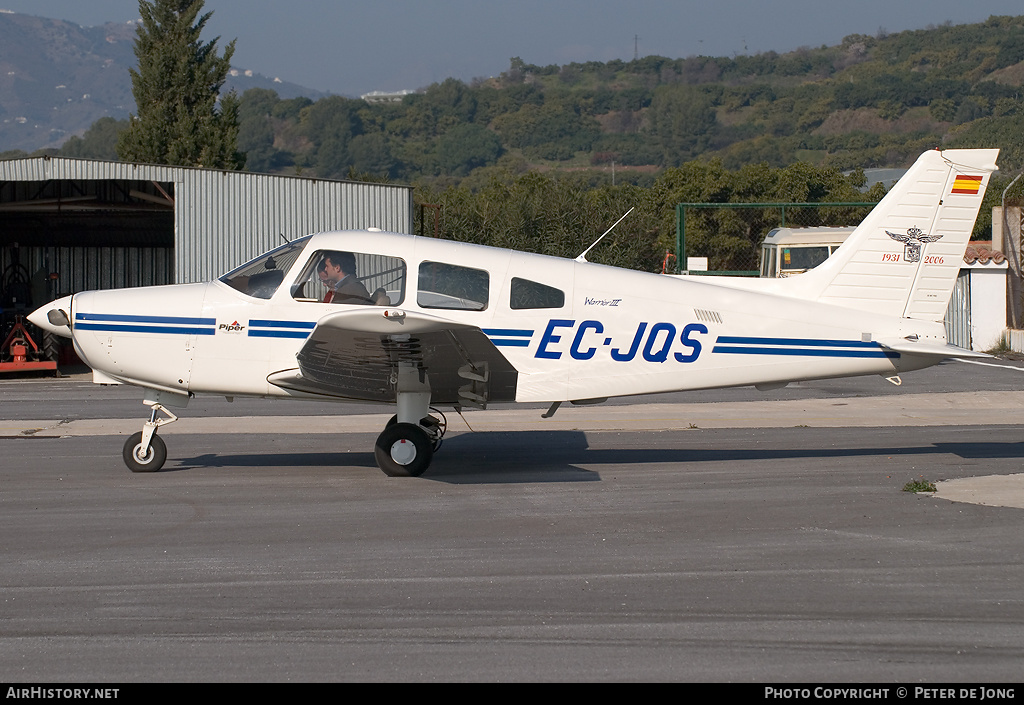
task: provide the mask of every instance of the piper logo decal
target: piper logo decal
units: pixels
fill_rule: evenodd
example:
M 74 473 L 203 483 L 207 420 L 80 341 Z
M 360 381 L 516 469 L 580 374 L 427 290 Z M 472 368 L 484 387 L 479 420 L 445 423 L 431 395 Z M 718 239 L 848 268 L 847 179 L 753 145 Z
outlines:
M 218 324 L 218 331 L 229 333 L 241 333 L 247 326 L 240 325 L 237 320 L 232 323 L 228 324 Z

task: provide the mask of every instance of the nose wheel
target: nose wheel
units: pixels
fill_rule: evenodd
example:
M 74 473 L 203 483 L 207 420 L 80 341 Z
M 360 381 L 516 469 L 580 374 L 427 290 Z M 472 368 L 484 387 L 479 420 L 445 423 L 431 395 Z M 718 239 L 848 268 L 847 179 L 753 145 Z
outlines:
M 142 431 L 135 433 L 128 438 L 123 447 L 122 457 L 128 469 L 134 472 L 155 472 L 161 469 L 166 460 L 167 452 L 165 443 L 156 433 L 157 429 L 162 425 L 176 421 L 177 417 L 162 405 L 154 402 L 149 404 L 151 411 L 149 421 L 144 423 Z M 158 417 L 158 412 L 165 414 L 164 418 Z
M 129 437 L 123 448 L 123 459 L 128 468 L 133 472 L 155 472 L 161 469 L 167 457 L 167 450 L 164 441 L 158 436 L 153 434 L 148 443 L 148 447 L 143 447 L 143 432 L 139 431 Z

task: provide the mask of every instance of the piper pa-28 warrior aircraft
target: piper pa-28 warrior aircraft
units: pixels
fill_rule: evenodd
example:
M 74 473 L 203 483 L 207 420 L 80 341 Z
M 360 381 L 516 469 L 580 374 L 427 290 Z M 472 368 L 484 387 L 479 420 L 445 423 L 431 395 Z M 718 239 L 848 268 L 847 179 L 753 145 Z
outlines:
M 375 459 L 387 475 L 419 476 L 426 470 L 445 430 L 435 408 L 508 402 L 550 402 L 549 417 L 561 402 L 597 402 L 609 397 L 747 385 L 774 389 L 792 381 L 874 374 L 889 378 L 954 357 L 979 355 L 947 344 L 942 320 L 999 150 L 969 149 L 925 152 L 830 259 L 809 272 L 786 279 L 687 278 L 624 270 L 587 262 L 584 255 L 571 260 L 379 231 L 323 232 L 292 241 L 208 283 L 82 292 L 48 303 L 29 316 L 33 324 L 73 339 L 77 353 L 94 371 L 94 382 L 142 386 L 151 417 L 124 445 L 123 458 L 132 471 L 158 471 L 167 455 L 157 427 L 177 419 L 166 407 L 183 407 L 194 394 L 396 403 L 397 412 L 375 442 Z

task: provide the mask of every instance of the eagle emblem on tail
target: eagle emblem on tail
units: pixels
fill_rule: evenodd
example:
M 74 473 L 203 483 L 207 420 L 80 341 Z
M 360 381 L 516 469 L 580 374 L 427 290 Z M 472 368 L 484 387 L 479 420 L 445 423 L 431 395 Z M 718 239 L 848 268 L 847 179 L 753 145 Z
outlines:
M 921 258 L 921 251 L 922 245 L 928 243 L 936 241 L 942 238 L 942 235 L 929 235 L 925 233 L 919 228 L 915 227 L 911 227 L 907 231 L 906 235 L 891 232 L 887 230 L 885 232 L 892 239 L 904 243 L 904 261 L 911 263 L 919 262 Z

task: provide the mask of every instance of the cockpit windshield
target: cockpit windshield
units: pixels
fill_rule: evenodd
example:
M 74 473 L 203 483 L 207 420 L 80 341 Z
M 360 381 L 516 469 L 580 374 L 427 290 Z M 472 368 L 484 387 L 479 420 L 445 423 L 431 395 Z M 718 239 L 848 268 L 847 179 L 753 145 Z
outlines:
M 243 293 L 256 298 L 270 299 L 282 283 L 286 272 L 291 268 L 307 243 L 310 235 L 290 242 L 258 257 L 220 277 L 220 281 Z

